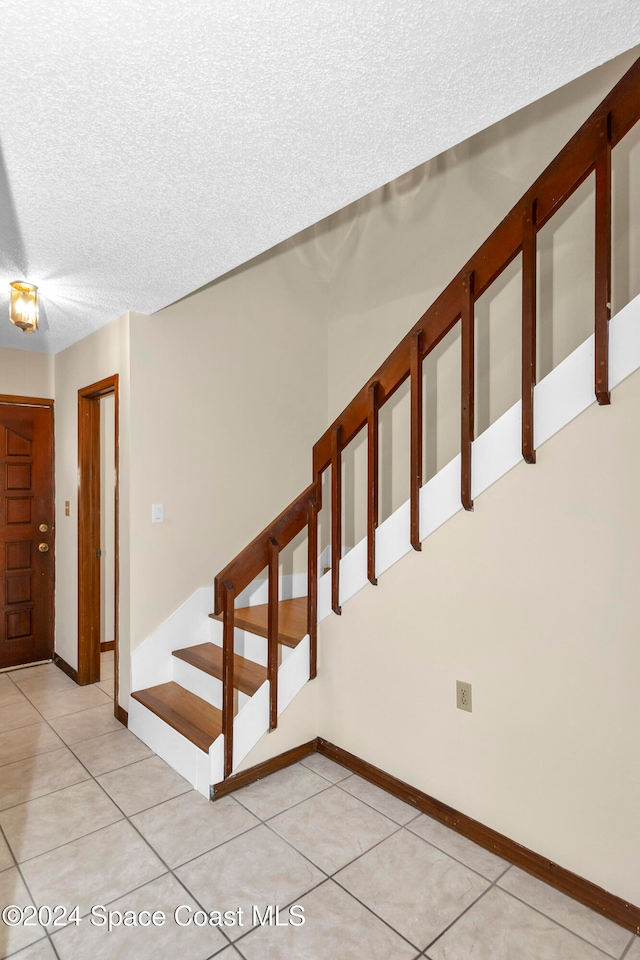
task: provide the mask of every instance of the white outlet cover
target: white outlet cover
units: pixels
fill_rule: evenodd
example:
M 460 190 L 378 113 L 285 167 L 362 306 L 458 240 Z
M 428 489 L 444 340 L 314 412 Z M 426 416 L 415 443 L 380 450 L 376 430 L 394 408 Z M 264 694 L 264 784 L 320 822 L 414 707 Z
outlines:
M 162 523 L 164 520 L 164 509 L 163 504 L 152 504 L 152 523 Z

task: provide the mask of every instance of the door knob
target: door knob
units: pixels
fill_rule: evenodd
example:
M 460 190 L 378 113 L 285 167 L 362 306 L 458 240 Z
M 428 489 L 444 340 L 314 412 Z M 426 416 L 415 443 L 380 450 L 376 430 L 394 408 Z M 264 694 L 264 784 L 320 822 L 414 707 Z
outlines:
M 39 544 L 38 548 L 41 553 L 45 553 L 49 551 L 49 546 L 47 543 L 43 542 Z
M 38 528 L 40 532 L 47 532 L 49 528 L 47 524 L 45 523 L 41 523 Z

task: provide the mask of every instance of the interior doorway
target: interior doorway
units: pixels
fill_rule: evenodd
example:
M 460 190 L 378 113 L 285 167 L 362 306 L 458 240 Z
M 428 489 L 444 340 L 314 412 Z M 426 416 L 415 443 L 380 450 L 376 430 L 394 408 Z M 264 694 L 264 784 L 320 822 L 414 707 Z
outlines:
M 83 685 L 100 681 L 101 650 L 113 649 L 114 665 L 114 714 L 125 723 L 126 713 L 118 705 L 119 652 L 118 635 L 118 573 L 119 569 L 118 546 L 118 452 L 119 418 L 118 374 L 78 390 L 78 682 Z

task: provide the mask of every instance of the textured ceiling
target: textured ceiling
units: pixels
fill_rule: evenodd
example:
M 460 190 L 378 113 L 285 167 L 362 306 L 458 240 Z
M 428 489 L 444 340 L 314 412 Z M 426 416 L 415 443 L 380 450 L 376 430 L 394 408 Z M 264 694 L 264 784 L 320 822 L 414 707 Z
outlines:
M 149 315 L 490 124 L 640 42 L 640 6 L 636 0 L 456 0 L 242 0 L 5 0 L 2 6 L 0 74 L 0 317 L 7 317 L 7 283 L 25 278 L 41 287 L 41 331 L 28 336 L 1 320 L 0 345 L 55 353 L 129 309 Z

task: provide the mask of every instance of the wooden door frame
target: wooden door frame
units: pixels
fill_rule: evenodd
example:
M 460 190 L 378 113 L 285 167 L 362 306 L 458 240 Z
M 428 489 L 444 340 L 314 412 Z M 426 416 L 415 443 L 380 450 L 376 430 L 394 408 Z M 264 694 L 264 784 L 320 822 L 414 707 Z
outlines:
M 51 630 L 50 649 L 50 658 L 54 660 L 55 654 L 55 602 L 56 580 L 56 550 L 55 539 L 56 533 L 55 510 L 55 457 L 54 400 L 50 398 L 42 398 L 0 394 L 0 403 L 18 406 L 31 406 L 48 408 L 51 412 L 50 424 L 51 474 L 50 479 L 52 498 L 54 543 L 53 544 L 53 572 L 50 603 Z
M 114 589 L 114 715 L 120 719 L 123 712 L 118 703 L 119 680 L 119 375 L 114 375 L 78 390 L 78 684 L 96 683 L 100 677 L 100 633 L 101 599 L 100 564 L 95 562 L 101 539 L 100 466 L 101 459 L 100 442 L 100 400 L 107 396 L 114 395 L 115 445 Z

